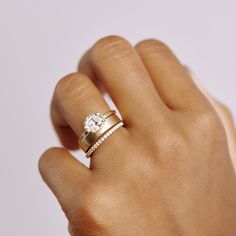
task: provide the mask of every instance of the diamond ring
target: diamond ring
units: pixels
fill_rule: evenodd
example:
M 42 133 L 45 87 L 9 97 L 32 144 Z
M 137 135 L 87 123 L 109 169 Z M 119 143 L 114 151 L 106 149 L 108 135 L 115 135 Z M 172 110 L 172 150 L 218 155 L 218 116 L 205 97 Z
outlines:
M 123 123 L 116 114 L 114 110 L 113 110 L 104 114 L 97 112 L 91 114 L 86 117 L 84 123 L 84 131 L 80 137 L 78 141 L 80 146 L 82 150 L 86 152 L 86 157 L 88 157 L 92 155 L 92 154 L 101 144 L 106 139 L 119 128 L 123 126 L 124 125 Z
M 89 133 L 94 133 L 100 130 L 105 122 L 106 118 L 107 118 L 112 115 L 116 113 L 114 112 L 116 111 L 112 110 L 104 114 L 102 114 L 98 112 L 93 113 L 89 115 L 85 118 L 84 125 L 84 130 L 85 130 L 82 135 L 81 135 L 79 139 L 79 144 L 88 134 Z

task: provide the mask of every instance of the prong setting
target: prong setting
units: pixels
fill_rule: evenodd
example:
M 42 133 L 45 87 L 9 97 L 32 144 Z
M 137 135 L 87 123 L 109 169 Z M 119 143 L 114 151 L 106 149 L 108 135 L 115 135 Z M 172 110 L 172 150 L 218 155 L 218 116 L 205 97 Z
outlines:
M 104 115 L 98 112 L 94 112 L 96 113 L 93 113 L 86 117 L 85 121 L 84 122 L 84 128 L 87 132 L 92 133 L 94 133 L 101 129 L 105 121 L 105 119 Z

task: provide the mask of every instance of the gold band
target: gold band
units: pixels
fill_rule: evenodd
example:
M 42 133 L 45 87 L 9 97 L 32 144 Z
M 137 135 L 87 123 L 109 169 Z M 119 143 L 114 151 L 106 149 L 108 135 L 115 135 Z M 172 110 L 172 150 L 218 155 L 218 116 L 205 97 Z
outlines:
M 86 129 L 79 138 L 78 142 L 80 143 L 83 142 L 83 141 L 85 138 L 89 133 Z M 110 116 L 114 114 L 115 114 L 115 110 L 112 110 L 108 112 L 103 115 L 104 119 L 106 119 Z
M 86 152 L 89 150 L 89 149 L 99 138 L 100 137 L 121 121 L 118 116 L 114 113 L 113 114 L 107 117 L 104 122 L 103 126 L 96 132 L 95 133 L 89 132 L 85 135 L 84 135 L 82 140 L 80 137 L 79 141 L 79 144 L 82 150 Z
M 115 125 L 100 138 L 90 147 L 86 153 L 86 157 L 89 158 L 98 147 L 111 135 L 117 130 L 125 124 L 121 121 Z

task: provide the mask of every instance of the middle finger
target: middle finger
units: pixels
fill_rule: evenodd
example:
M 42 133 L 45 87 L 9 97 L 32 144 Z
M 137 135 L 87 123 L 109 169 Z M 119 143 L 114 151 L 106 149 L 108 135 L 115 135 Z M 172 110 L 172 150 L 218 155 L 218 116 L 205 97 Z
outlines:
M 167 109 L 158 94 L 154 87 L 151 79 L 140 58 L 132 46 L 127 41 L 120 37 L 116 36 L 109 36 L 98 41 L 88 52 L 83 58 L 80 63 L 79 70 L 84 73 L 92 74 L 99 78 L 108 91 L 126 123 L 126 125 L 135 124 L 139 124 L 145 120 L 150 116 L 150 111 L 156 110 L 160 116 Z

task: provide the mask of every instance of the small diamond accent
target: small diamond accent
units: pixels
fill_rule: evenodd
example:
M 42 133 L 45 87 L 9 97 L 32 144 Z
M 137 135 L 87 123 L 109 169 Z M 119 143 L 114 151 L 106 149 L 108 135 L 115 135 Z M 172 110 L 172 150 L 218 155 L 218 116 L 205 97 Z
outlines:
M 101 129 L 105 121 L 105 120 L 104 116 L 100 113 L 96 112 L 97 113 L 94 113 L 86 117 L 84 124 L 84 128 L 87 132 L 91 132 L 94 133 Z

